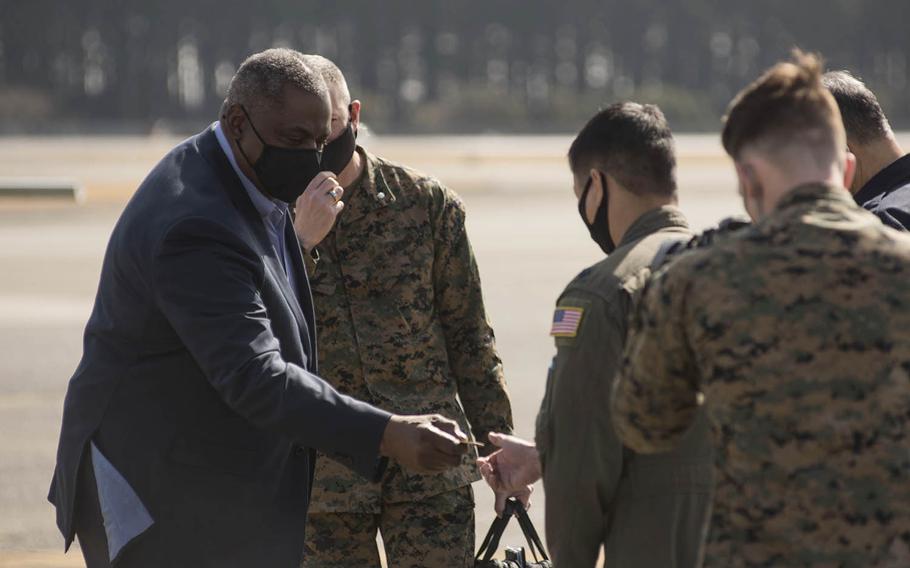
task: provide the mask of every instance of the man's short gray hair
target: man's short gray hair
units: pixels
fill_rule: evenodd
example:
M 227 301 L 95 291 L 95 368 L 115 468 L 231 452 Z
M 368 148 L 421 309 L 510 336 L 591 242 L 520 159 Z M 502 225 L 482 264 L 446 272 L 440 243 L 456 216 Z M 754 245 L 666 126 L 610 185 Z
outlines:
M 328 98 L 327 87 L 321 73 L 306 64 L 300 52 L 284 48 L 273 48 L 252 55 L 243 62 L 231 80 L 222 109 L 222 115 L 234 104 L 240 104 L 249 109 L 260 107 L 273 107 L 283 105 L 283 93 L 286 86 L 295 87 L 321 98 Z
M 316 54 L 301 54 L 305 64 L 320 74 L 327 85 L 331 87 L 339 87 L 340 93 L 348 100 L 344 101 L 345 105 L 350 103 L 350 95 L 346 81 L 343 74 L 336 64 L 327 58 Z

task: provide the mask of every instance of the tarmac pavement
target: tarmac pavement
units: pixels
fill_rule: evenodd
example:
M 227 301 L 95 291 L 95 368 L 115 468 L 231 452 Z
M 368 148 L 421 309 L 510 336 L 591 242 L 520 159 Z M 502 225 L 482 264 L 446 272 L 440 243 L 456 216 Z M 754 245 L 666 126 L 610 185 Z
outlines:
M 106 139 L 0 139 L 0 175 L 70 177 L 83 183 L 88 191 L 87 204 L 80 206 L 56 200 L 0 200 L 0 491 L 0 567 L 45 568 L 83 565 L 78 550 L 62 556 L 62 540 L 54 525 L 54 511 L 45 499 L 52 471 L 65 386 L 81 355 L 81 335 L 93 302 L 106 241 L 123 205 L 138 182 L 175 140 L 138 138 Z M 481 270 L 487 309 L 495 330 L 513 402 L 517 434 L 530 439 L 554 346 L 548 335 L 554 300 L 573 275 L 602 256 L 578 217 L 565 160 L 569 137 L 503 137 L 377 138 L 367 142 L 380 153 L 433 174 L 462 194 L 468 208 L 468 230 Z M 679 144 L 681 205 L 696 227 L 706 227 L 728 213 L 742 213 L 731 167 L 721 153 L 716 136 L 683 137 Z M 491 492 L 482 482 L 475 485 L 478 539 L 483 537 L 493 517 Z M 534 494 L 531 517 L 543 534 L 544 495 L 540 487 Z M 516 526 L 508 532 L 502 544 L 525 544 Z

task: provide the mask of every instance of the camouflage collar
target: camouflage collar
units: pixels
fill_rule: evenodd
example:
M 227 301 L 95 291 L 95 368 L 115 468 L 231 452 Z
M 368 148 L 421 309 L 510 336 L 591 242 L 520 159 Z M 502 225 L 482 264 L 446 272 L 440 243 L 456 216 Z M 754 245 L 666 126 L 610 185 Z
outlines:
M 351 223 L 374 211 L 381 209 L 396 201 L 396 196 L 387 182 L 383 173 L 382 161 L 358 145 L 357 150 L 364 159 L 364 171 L 355 188 L 351 191 L 350 200 L 339 218 L 339 224 L 346 225 Z
M 778 212 L 798 206 L 816 202 L 828 201 L 839 202 L 850 205 L 856 205 L 848 190 L 838 185 L 823 183 L 808 183 L 796 187 L 784 195 L 778 203 L 775 209 Z
M 640 216 L 627 230 L 623 236 L 619 245 L 621 247 L 627 245 L 640 239 L 663 229 L 675 227 L 688 230 L 689 226 L 684 214 L 676 207 L 667 205 L 649 211 Z

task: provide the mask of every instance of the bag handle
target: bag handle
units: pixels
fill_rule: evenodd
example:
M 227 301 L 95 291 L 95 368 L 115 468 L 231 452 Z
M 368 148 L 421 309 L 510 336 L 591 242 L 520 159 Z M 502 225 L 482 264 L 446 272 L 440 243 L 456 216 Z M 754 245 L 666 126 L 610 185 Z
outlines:
M 535 547 L 544 561 L 550 560 L 545 550 L 541 540 L 533 524 L 524 507 L 519 501 L 514 500 L 514 513 L 529 545 L 529 549 L 534 557 L 535 563 L 540 562 Z
M 506 515 L 504 511 L 503 516 L 495 518 L 488 532 L 475 557 L 475 561 L 481 560 L 481 555 L 484 562 L 490 561 L 498 548 L 501 537 L 510 519 L 510 515 Z
M 545 562 L 549 560 L 539 536 L 523 505 L 514 497 L 507 500 L 502 516 L 495 518 L 488 532 L 475 557 L 475 561 L 481 560 L 485 562 L 490 561 L 498 548 L 502 536 L 511 518 L 515 516 L 528 543 L 529 548 L 536 562 L 539 562 L 538 552 Z

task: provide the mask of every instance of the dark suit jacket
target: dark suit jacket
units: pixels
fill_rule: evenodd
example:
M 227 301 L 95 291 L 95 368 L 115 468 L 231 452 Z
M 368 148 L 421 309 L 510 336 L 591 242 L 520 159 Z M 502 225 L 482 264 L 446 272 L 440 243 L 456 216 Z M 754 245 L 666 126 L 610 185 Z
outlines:
M 389 414 L 340 394 L 316 376 L 316 345 L 311 294 L 297 245 L 288 247 L 300 294 L 292 291 L 259 216 L 210 128 L 178 145 L 155 167 L 128 204 L 115 227 L 106 252 L 94 309 L 85 331 L 84 354 L 67 390 L 56 469 L 49 499 L 57 506 L 57 521 L 69 547 L 74 535 L 73 518 L 78 467 L 92 438 L 137 493 L 155 521 L 155 533 L 181 563 L 194 566 L 297 566 L 302 556 L 305 520 L 313 471 L 314 448 L 345 456 L 351 468 L 370 478 L 379 474 L 378 448 Z M 295 239 L 290 224 L 285 238 Z
M 910 153 L 898 159 L 881 170 L 876 174 L 854 195 L 854 199 L 859 205 L 877 215 L 883 223 L 899 231 L 910 231 Z

